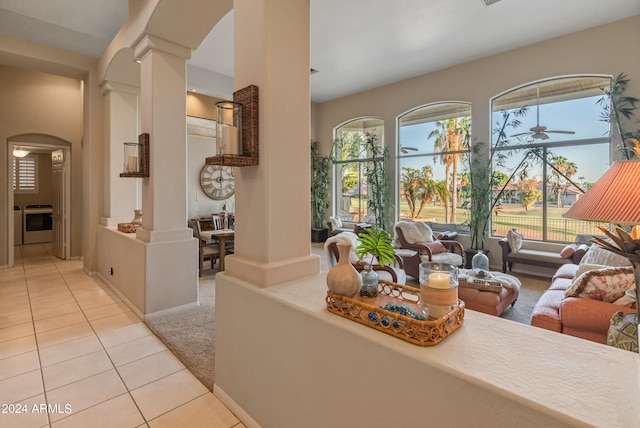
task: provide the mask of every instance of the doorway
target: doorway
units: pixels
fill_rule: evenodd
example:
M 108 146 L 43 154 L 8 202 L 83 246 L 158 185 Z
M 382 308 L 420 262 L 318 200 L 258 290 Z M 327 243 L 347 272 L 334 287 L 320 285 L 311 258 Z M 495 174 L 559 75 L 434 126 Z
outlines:
M 70 259 L 71 226 L 70 221 L 71 197 L 70 199 L 71 144 L 56 137 L 30 134 L 17 136 L 9 139 L 7 146 L 7 169 L 13 176 L 9 176 L 7 193 L 9 197 L 9 205 L 7 247 L 8 267 L 14 266 L 15 260 L 15 244 L 24 245 L 23 236 L 16 236 L 20 232 L 16 226 L 18 209 L 23 210 L 28 207 L 47 205 L 51 207 L 51 242 L 53 255 L 62 259 Z M 28 153 L 22 158 L 14 157 L 14 149 L 21 149 Z M 25 174 L 26 180 L 16 181 L 21 171 Z M 19 171 L 14 170 L 14 165 L 22 167 Z M 24 236 L 24 220 L 22 233 Z

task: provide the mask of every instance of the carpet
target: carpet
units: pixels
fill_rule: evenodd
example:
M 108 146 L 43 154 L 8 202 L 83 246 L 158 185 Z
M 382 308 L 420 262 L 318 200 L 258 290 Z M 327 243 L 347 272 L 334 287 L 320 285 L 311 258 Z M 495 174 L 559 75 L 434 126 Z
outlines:
M 214 382 L 215 350 L 214 332 L 215 298 L 215 276 L 217 269 L 207 269 L 203 273 L 199 283 L 200 297 L 200 303 L 199 307 L 176 312 L 151 319 L 146 322 L 151 329 L 176 356 L 208 389 L 212 390 Z M 505 310 L 501 318 L 529 325 L 534 305 L 550 284 L 550 279 L 517 273 L 511 273 L 520 279 L 522 286 L 516 303 Z M 320 255 L 323 259 L 321 263 L 321 270 L 327 270 L 322 249 L 322 244 L 312 244 L 312 253 Z
M 146 323 L 149 327 L 167 347 L 191 372 L 198 380 L 210 390 L 213 390 L 215 357 L 214 339 L 215 291 L 215 270 L 207 270 L 200 279 L 199 288 L 199 307 L 174 312 L 147 320 Z

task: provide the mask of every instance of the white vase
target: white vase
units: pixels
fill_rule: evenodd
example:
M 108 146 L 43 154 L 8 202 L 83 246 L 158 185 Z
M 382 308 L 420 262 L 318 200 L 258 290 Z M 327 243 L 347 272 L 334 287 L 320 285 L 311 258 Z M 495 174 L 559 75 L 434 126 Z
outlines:
M 141 225 L 142 223 L 142 210 L 138 209 L 134 210 L 134 217 L 131 222 L 132 224 L 137 225 Z
M 347 243 L 337 243 L 339 255 L 338 263 L 328 272 L 326 280 L 328 288 L 333 293 L 349 297 L 354 297 L 358 295 L 362 284 L 362 279 L 359 273 L 350 262 L 349 255 L 352 245 Z

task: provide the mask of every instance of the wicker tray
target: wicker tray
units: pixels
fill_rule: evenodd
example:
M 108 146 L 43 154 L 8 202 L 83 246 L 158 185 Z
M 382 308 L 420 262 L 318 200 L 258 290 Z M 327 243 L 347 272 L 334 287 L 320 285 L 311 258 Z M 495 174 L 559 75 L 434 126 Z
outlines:
M 379 295 L 375 298 L 366 298 L 360 297 L 350 298 L 327 291 L 326 304 L 329 311 L 375 329 L 420 346 L 432 346 L 437 344 L 459 328 L 463 324 L 464 314 L 464 302 L 459 300 L 457 306 L 444 316 L 437 319 L 419 320 L 383 309 L 387 302 L 408 307 L 416 313 L 421 313 L 418 306 L 419 294 L 419 289 L 381 280 L 378 287 Z

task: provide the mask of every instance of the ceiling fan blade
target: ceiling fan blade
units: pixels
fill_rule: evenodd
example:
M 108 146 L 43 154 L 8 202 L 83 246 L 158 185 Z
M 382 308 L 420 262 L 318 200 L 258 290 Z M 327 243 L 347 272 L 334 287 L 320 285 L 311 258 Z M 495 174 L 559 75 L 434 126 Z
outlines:
M 532 134 L 532 132 L 522 132 L 524 133 L 520 133 L 511 135 L 511 137 L 517 137 L 521 136 L 528 135 Z
M 575 134 L 575 132 L 574 131 L 556 130 L 547 130 L 543 132 L 549 133 L 553 133 L 568 134 Z
M 401 153 L 406 154 L 409 152 L 407 151 L 418 151 L 418 149 L 414 147 L 408 147 L 410 146 L 404 147 L 406 146 L 400 146 L 400 149 Z

